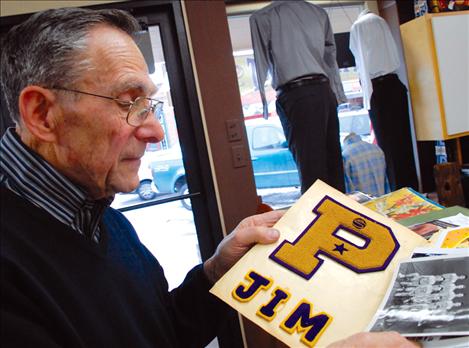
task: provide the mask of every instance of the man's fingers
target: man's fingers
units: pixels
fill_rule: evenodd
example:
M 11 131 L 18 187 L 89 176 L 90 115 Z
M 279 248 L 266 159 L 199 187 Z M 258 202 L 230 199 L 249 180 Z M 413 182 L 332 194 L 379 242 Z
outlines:
M 273 211 L 261 214 L 255 215 L 245 219 L 239 224 L 238 228 L 240 228 L 252 226 L 262 226 L 271 227 L 285 214 L 285 210 L 275 210 L 277 211 Z
M 266 244 L 273 243 L 279 238 L 280 234 L 278 230 L 271 227 L 259 226 L 253 226 L 245 228 L 239 229 L 234 237 L 236 242 L 240 246 L 249 246 L 257 243 Z
M 275 242 L 279 237 L 279 231 L 271 227 L 284 215 L 285 211 L 272 211 L 269 212 L 249 217 L 241 222 L 238 226 L 233 236 L 235 243 L 239 246 L 249 246 L 257 243 L 266 244 Z
M 257 215 L 255 217 L 259 219 L 258 221 L 259 225 L 263 225 L 271 227 L 272 226 L 284 215 L 286 211 L 284 210 L 275 210 L 277 211 L 273 211 Z
M 274 211 L 266 213 L 252 216 L 243 220 L 232 233 L 229 234 L 219 245 L 214 255 L 204 263 L 204 269 L 207 276 L 212 282 L 216 281 L 254 245 L 258 243 L 263 244 L 268 244 L 276 242 L 280 235 L 279 231 L 271 227 L 284 215 L 284 211 Z
M 287 211 L 283 210 L 277 210 L 269 212 L 268 212 L 261 214 L 255 216 L 260 219 L 259 223 L 261 224 L 272 225 L 276 223 L 285 213 Z

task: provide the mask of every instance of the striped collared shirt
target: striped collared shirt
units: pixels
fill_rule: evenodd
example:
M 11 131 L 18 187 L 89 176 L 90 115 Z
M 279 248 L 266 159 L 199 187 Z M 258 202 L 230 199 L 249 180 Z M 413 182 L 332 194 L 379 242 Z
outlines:
M 92 200 L 83 189 L 74 184 L 67 178 L 59 172 L 40 156 L 23 144 L 13 128 L 8 128 L 0 142 L 0 183 L 32 203 L 46 211 L 58 220 L 80 233 L 90 238 L 96 242 L 100 241 L 100 229 L 99 224 L 105 209 L 111 204 L 112 198 L 97 200 Z

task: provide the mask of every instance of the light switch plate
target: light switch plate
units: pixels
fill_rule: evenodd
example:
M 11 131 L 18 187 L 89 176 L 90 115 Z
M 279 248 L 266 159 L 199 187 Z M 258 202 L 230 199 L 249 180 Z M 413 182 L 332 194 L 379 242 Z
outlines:
M 232 149 L 232 159 L 233 167 L 236 168 L 243 167 L 247 165 L 247 160 L 246 149 L 244 145 L 234 145 L 236 146 L 232 146 L 231 151 Z
M 242 128 L 241 121 L 237 119 L 233 119 L 229 120 L 226 120 L 226 127 L 228 139 L 229 142 L 238 141 L 242 139 Z

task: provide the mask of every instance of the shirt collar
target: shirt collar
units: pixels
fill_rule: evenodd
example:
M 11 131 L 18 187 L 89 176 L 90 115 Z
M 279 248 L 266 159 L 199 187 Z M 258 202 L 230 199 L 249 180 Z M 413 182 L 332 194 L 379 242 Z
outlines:
M 344 140 L 344 144 L 347 145 L 358 142 L 362 140 L 360 136 L 361 135 L 353 134 L 349 134 Z
M 44 159 L 24 144 L 16 133 L 13 128 L 8 128 L 0 142 L 0 150 L 2 154 L 0 161 L 1 174 L 7 178 L 9 188 L 46 211 L 59 220 L 67 225 L 74 227 L 77 215 L 82 214 L 82 209 L 99 211 L 102 216 L 106 207 L 111 204 L 113 197 L 95 201 L 80 187 L 72 182 L 58 171 Z M 93 225 L 92 229 L 97 228 Z
M 360 18 L 366 15 L 367 14 L 371 13 L 372 12 L 368 9 L 363 10 L 359 15 L 358 18 Z

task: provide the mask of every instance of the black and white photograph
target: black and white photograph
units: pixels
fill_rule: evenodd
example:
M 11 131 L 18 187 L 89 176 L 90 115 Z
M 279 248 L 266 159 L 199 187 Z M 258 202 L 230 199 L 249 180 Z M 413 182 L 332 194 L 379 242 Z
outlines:
M 397 331 L 405 336 L 446 336 L 469 335 L 469 303 L 468 299 L 469 289 L 469 256 L 463 257 L 429 257 L 402 262 L 395 273 L 390 287 L 380 307 L 370 325 L 369 331 Z

